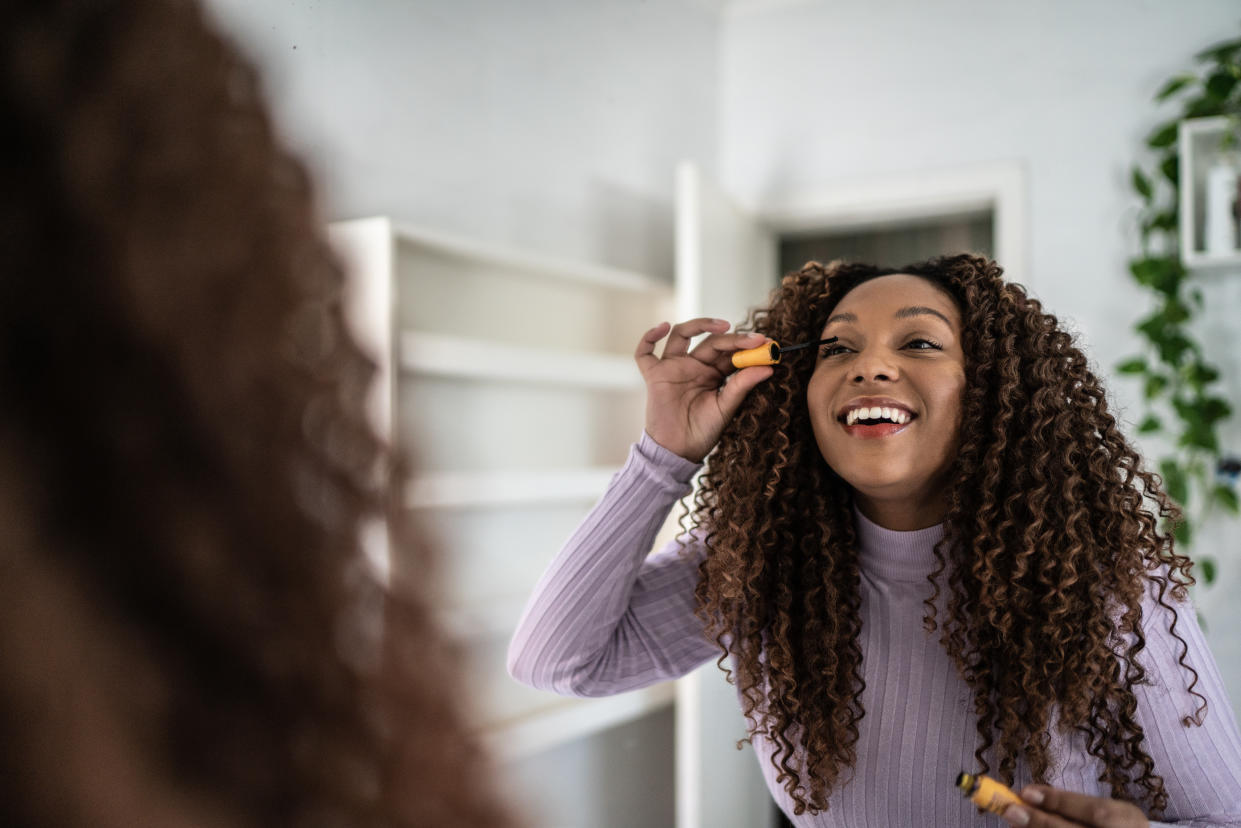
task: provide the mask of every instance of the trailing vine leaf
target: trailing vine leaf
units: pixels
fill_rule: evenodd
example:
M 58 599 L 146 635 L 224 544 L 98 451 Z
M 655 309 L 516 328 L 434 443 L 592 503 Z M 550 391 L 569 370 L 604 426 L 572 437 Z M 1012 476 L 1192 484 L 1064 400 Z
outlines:
M 1216 567 L 1214 559 L 1207 557 L 1203 557 L 1197 562 L 1201 570 L 1204 582 L 1208 585 L 1214 582 L 1216 575 Z
M 1155 399 L 1168 385 L 1168 380 L 1166 376 L 1159 374 L 1148 374 L 1145 382 L 1144 389 L 1145 399 L 1150 400 Z
M 1179 185 L 1179 174 L 1180 158 L 1179 153 L 1173 152 L 1166 156 L 1160 163 L 1160 169 L 1165 179 L 1175 187 Z
M 1139 433 L 1146 434 L 1154 433 L 1160 431 L 1163 427 L 1161 420 L 1152 414 L 1147 414 L 1138 426 Z
M 1176 228 L 1178 221 L 1178 216 L 1176 210 L 1167 210 L 1159 213 L 1154 216 L 1149 223 L 1150 229 L 1167 230 L 1172 230 Z
M 1197 76 L 1190 74 L 1186 74 L 1177 76 L 1169 80 L 1156 95 L 1154 99 L 1157 102 L 1161 102 L 1189 84 L 1197 81 Z
M 1178 133 L 1178 122 L 1174 121 L 1156 129 L 1147 140 L 1147 146 L 1153 149 L 1158 149 L 1170 146 L 1176 142 Z
M 1191 316 L 1191 312 L 1189 308 L 1174 297 L 1170 297 L 1165 304 L 1162 313 L 1164 318 L 1169 325 L 1175 325 L 1187 321 Z
M 1222 484 L 1217 484 L 1215 488 L 1215 494 L 1218 501 L 1226 510 L 1235 515 L 1241 513 L 1241 500 L 1239 500 L 1237 492 L 1229 486 Z
M 1191 526 L 1188 520 L 1183 520 L 1174 528 L 1174 537 L 1177 543 L 1183 548 L 1188 547 L 1192 539 L 1193 534 Z
M 1220 106 L 1220 101 L 1212 96 L 1203 96 L 1193 100 L 1188 103 L 1185 110 L 1185 118 L 1191 118 L 1208 117 L 1219 114 Z
M 1150 181 L 1141 170 L 1140 168 L 1135 165 L 1132 171 L 1132 181 L 1134 189 L 1148 203 L 1152 200 L 1153 193 Z
M 1208 94 L 1219 99 L 1226 99 L 1235 87 L 1238 79 L 1231 73 L 1225 70 L 1219 70 L 1211 75 L 1207 80 L 1206 87 Z
M 1188 482 L 1184 472 L 1177 460 L 1166 458 L 1160 461 L 1160 472 L 1169 496 L 1178 503 L 1185 504 L 1188 498 Z
M 1234 59 L 1241 50 L 1241 38 L 1220 43 L 1206 49 L 1195 55 L 1195 59 L 1200 62 L 1235 63 Z
M 1231 404 L 1225 398 L 1215 397 L 1207 397 L 1202 401 L 1201 408 L 1204 417 L 1210 424 L 1214 425 L 1220 421 L 1226 419 L 1231 416 L 1232 410 Z
M 1119 373 L 1141 381 L 1146 409 L 1137 429 L 1140 434 L 1161 436 L 1174 449 L 1157 462 L 1165 493 L 1182 508 L 1183 520 L 1171 529 L 1182 552 L 1190 549 L 1196 523 L 1215 506 L 1228 515 L 1241 514 L 1235 474 L 1215 478 L 1215 469 L 1241 465 L 1233 460 L 1221 465 L 1219 428 L 1233 413 L 1233 405 L 1216 391 L 1221 372 L 1205 358 L 1203 349 L 1189 329 L 1195 317 L 1205 306 L 1204 296 L 1180 258 L 1180 169 L 1179 124 L 1188 118 L 1227 116 L 1218 149 L 1241 145 L 1241 40 L 1240 36 L 1211 46 L 1194 57 L 1204 65 L 1199 73 L 1183 72 L 1162 83 L 1154 97 L 1155 102 L 1179 100 L 1180 116 L 1154 125 L 1143 142 L 1156 157 L 1150 166 L 1134 164 L 1129 176 L 1133 191 L 1143 202 L 1137 220 L 1142 251 L 1128 265 L 1135 283 L 1152 295 L 1151 309 L 1133 325 L 1144 344 L 1144 353 L 1127 357 L 1116 366 Z M 1216 561 L 1200 556 L 1197 563 L 1206 584 L 1215 581 Z
M 1185 272 L 1178 259 L 1167 257 L 1146 257 L 1130 263 L 1130 271 L 1139 283 L 1168 295 L 1176 293 Z
M 1219 379 L 1220 375 L 1219 371 L 1212 366 L 1201 361 L 1194 361 L 1186 366 L 1184 373 L 1185 381 L 1193 388 L 1198 391 L 1202 391 L 1207 385 Z

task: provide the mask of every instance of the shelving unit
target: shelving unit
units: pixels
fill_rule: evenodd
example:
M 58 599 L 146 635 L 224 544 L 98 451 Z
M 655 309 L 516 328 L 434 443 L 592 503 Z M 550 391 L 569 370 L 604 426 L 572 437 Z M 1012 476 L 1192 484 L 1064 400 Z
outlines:
M 489 746 L 493 755 L 502 760 L 511 760 L 534 754 L 575 738 L 579 738 L 635 719 L 672 704 L 676 697 L 675 684 L 664 683 L 608 699 L 572 701 L 550 707 L 535 717 L 526 717 L 491 731 Z
M 517 345 L 498 341 L 405 331 L 400 338 L 400 365 L 402 370 L 419 374 L 485 380 L 566 386 L 580 388 L 634 390 L 643 385 L 631 358 L 559 348 Z
M 443 621 L 464 645 L 478 723 L 499 757 L 513 760 L 636 718 L 674 703 L 672 684 L 606 699 L 563 699 L 517 685 L 505 672 L 505 649 L 525 602 L 544 567 L 605 488 L 642 428 L 643 385 L 631 354 L 642 331 L 674 314 L 674 286 L 642 274 L 557 259 L 423 229 L 379 217 L 332 224 L 329 236 L 352 274 L 356 330 L 370 345 L 384 375 L 375 396 L 375 421 L 412 457 L 417 474 L 407 491 L 407 504 L 433 534 L 443 556 Z M 400 571 L 399 549 L 386 564 Z
M 1181 120 L 1178 129 L 1179 171 L 1180 189 L 1179 220 L 1180 253 L 1182 261 L 1188 268 L 1205 269 L 1241 268 L 1241 247 L 1225 254 L 1216 254 L 1207 252 L 1204 227 L 1206 219 L 1206 186 L 1208 170 L 1221 155 L 1221 140 L 1230 129 L 1237 129 L 1226 116 Z
M 602 494 L 616 469 L 612 467 L 600 467 L 542 471 L 446 472 L 424 476 L 410 484 L 407 500 L 409 508 L 463 508 L 534 503 L 595 501 Z

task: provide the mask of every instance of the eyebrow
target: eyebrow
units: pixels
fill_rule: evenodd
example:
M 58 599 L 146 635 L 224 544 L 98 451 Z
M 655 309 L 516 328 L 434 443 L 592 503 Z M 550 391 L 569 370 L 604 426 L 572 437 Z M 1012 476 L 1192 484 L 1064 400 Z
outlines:
M 909 318 L 922 315 L 932 315 L 938 317 L 951 328 L 952 324 L 946 315 L 935 309 L 923 306 L 909 306 L 896 311 L 895 318 L 900 319 Z
M 932 308 L 924 306 L 909 306 L 900 309 L 893 316 L 898 319 L 910 318 L 923 315 L 932 315 L 939 318 L 951 328 L 952 322 L 941 312 Z M 835 322 L 857 323 L 857 315 L 850 312 L 842 312 L 831 316 L 825 323 L 824 327 Z

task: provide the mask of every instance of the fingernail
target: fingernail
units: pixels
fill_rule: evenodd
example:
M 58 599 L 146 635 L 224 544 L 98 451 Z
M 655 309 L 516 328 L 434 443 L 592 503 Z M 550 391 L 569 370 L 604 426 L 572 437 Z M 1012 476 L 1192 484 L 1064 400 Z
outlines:
M 1011 805 L 1005 809 L 1002 818 L 1010 824 L 1018 826 L 1024 826 L 1028 824 L 1030 819 L 1029 812 L 1025 809 L 1015 805 Z
M 1040 805 L 1044 799 L 1044 795 L 1042 791 L 1032 788 L 1028 788 L 1022 792 L 1021 797 L 1027 802 L 1034 805 Z

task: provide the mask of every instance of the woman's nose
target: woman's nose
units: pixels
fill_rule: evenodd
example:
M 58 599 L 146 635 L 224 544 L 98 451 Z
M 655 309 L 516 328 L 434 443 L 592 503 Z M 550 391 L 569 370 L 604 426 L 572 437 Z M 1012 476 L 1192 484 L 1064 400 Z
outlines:
M 870 381 L 892 381 L 897 379 L 899 372 L 889 354 L 875 349 L 869 349 L 860 353 L 854 363 L 853 382 L 858 383 Z

